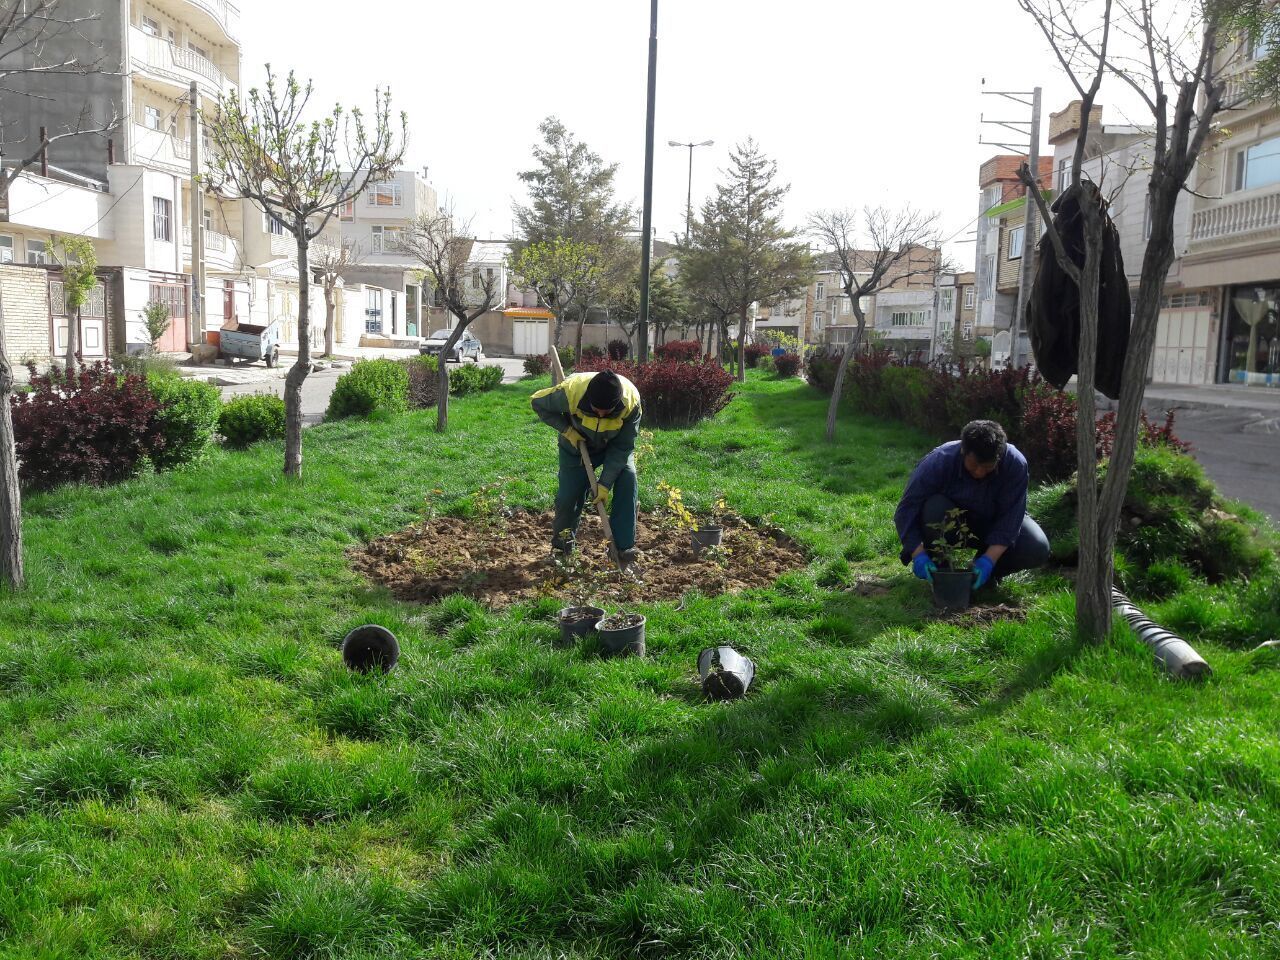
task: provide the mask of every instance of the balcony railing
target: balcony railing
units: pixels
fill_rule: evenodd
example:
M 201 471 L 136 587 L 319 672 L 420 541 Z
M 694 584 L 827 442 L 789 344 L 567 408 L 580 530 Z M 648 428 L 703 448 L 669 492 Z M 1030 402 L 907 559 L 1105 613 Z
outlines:
M 237 5 L 229 0 L 189 0 L 195 5 L 206 11 L 222 26 L 226 33 L 234 38 L 238 35 L 239 19 L 239 10 Z
M 1191 242 L 1201 242 L 1239 238 L 1262 232 L 1280 230 L 1280 187 L 1268 193 L 1242 198 L 1233 202 L 1225 201 L 1216 206 L 1195 212 L 1192 217 Z
M 205 227 L 204 234 L 205 248 L 207 252 L 224 253 L 228 250 L 230 243 L 230 238 L 225 235 Z M 189 225 L 183 227 L 183 244 L 187 247 L 192 246 L 192 238 L 191 229 Z
M 201 54 L 161 37 L 150 35 L 135 27 L 131 32 L 131 46 L 133 59 L 143 62 L 151 72 L 186 87 L 193 76 L 206 80 L 215 94 L 221 94 L 230 81 L 216 64 Z

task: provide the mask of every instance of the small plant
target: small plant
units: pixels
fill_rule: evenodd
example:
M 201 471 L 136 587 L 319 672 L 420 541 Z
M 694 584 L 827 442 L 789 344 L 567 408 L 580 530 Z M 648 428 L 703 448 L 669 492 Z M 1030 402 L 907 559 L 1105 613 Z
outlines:
M 168 331 L 170 323 L 170 312 L 168 307 L 165 303 L 158 301 L 150 301 L 142 309 L 143 324 L 148 338 L 149 350 L 153 353 L 157 352 L 158 344 Z
M 567 374 L 575 365 L 575 352 L 573 346 L 563 346 L 558 348 L 558 353 L 562 368 Z
M 662 480 L 657 487 L 659 493 L 665 497 L 665 501 L 660 508 L 659 519 L 663 525 L 674 531 L 697 529 L 698 522 L 684 504 L 682 491 Z
M 438 392 L 438 364 L 435 356 L 421 355 L 403 361 L 408 372 L 408 392 L 407 397 L 409 409 L 427 409 L 436 407 Z M 451 388 L 454 380 L 451 376 Z
M 654 432 L 641 427 L 634 450 L 634 456 L 637 466 L 654 456 L 656 449 L 654 443 Z
M 279 397 L 269 394 L 254 394 L 234 398 L 223 405 L 219 416 L 218 431 L 223 437 L 227 445 L 236 448 L 243 448 L 260 441 L 282 439 L 285 434 L 286 417 L 284 401 Z
M 481 486 L 472 496 L 472 504 L 475 519 L 482 525 L 492 528 L 502 528 L 513 512 L 509 504 L 508 486 L 510 482 L 509 477 L 499 477 L 494 480 Z
M 581 355 L 583 360 L 597 360 L 606 358 L 606 353 L 604 349 L 597 345 L 592 344 L 584 347 Z
M 548 355 L 544 354 L 536 354 L 525 358 L 523 362 L 523 366 L 526 376 L 535 377 L 544 375 L 548 373 L 550 369 L 550 361 Z
M 931 553 L 939 569 L 950 572 L 962 572 L 970 569 L 977 551 L 971 546 L 972 534 L 964 517 L 964 511 L 959 508 L 953 508 L 946 512 L 937 537 L 933 540 Z
M 702 548 L 699 554 L 699 559 L 707 559 L 722 569 L 728 566 L 731 556 L 731 551 L 729 547 L 723 544 L 715 544 Z
M 613 339 L 608 342 L 607 347 L 608 359 L 615 361 L 621 361 L 626 359 L 630 352 L 630 345 L 627 340 L 619 339 Z
M 326 415 L 327 420 L 356 416 L 368 417 L 376 412 L 401 413 L 408 410 L 409 372 L 401 362 L 389 359 L 359 360 L 350 370 L 339 378 L 331 395 Z
M 493 390 L 502 383 L 503 371 L 499 365 L 488 365 L 484 366 L 472 365 L 461 367 L 450 376 L 449 393 L 454 396 L 463 396 Z

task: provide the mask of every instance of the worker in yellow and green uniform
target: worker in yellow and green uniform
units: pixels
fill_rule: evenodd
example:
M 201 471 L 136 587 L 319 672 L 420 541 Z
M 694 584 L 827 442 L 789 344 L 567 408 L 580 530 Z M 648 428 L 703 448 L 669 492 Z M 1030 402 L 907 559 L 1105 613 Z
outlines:
M 553 527 L 553 552 L 564 554 L 573 549 L 577 527 L 591 488 L 577 446 L 584 442 L 593 465 L 601 468 L 598 481 L 598 499 L 603 503 L 612 491 L 610 519 L 615 544 L 624 563 L 634 562 L 638 499 L 638 489 L 634 453 L 642 412 L 640 395 L 633 383 L 611 371 L 575 373 L 555 386 L 536 392 L 531 399 L 532 408 L 542 421 L 558 430 L 559 473 Z

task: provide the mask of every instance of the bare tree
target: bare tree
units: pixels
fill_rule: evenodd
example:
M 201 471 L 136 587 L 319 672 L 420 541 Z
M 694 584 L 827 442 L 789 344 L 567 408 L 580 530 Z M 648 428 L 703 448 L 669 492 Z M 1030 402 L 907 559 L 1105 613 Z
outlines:
M 439 356 L 438 375 L 437 431 L 444 432 L 447 428 L 449 385 L 447 359 L 462 334 L 473 321 L 499 304 L 505 291 L 498 289 L 497 272 L 479 271 L 479 288 L 472 296 L 467 295 L 467 282 L 472 272 L 471 259 L 475 243 L 470 221 L 458 222 L 451 207 L 447 205 L 441 211 L 423 216 L 412 223 L 402 239 L 403 248 L 423 265 L 426 279 L 447 311 L 453 316 L 455 323 Z
M 1078 407 L 1077 437 L 1079 558 L 1076 586 L 1077 627 L 1083 637 L 1097 641 L 1105 636 L 1111 624 L 1114 543 L 1135 454 L 1147 371 L 1151 359 L 1164 284 L 1174 257 L 1174 219 L 1177 204 L 1227 102 L 1227 78 L 1238 70 L 1242 48 L 1250 41 L 1280 36 L 1280 8 L 1267 0 L 1202 0 L 1198 3 L 1152 0 L 1019 0 L 1020 7 L 1034 19 L 1081 98 L 1081 114 L 1068 191 L 1077 194 L 1083 216 L 1084 246 L 1082 261 L 1067 250 L 1025 163 L 1019 174 L 1038 204 L 1048 231 L 1040 255 L 1051 255 L 1079 288 Z M 1101 84 L 1107 76 L 1125 83 L 1151 113 L 1151 163 L 1148 193 L 1150 234 L 1145 248 L 1125 359 L 1111 456 L 1102 488 L 1090 481 L 1097 471 L 1095 377 L 1097 358 L 1102 237 L 1105 229 L 1105 205 L 1098 186 L 1083 174 L 1091 116 Z M 1251 95 L 1277 98 L 1279 51 L 1274 46 L 1258 67 Z
M 363 252 L 358 243 L 351 240 L 338 240 L 330 236 L 322 236 L 317 239 L 312 257 L 313 268 L 323 290 L 326 311 L 324 341 L 324 357 L 333 355 L 335 341 L 336 288 L 344 273 L 362 262 Z
M 240 196 L 251 199 L 295 237 L 299 288 L 298 359 L 287 374 L 284 394 L 286 407 L 285 475 L 300 478 L 302 469 L 302 386 L 311 369 L 310 344 L 310 245 L 322 234 L 341 205 L 360 194 L 373 181 L 384 179 L 396 169 L 404 153 L 406 120 L 402 113 L 398 133 L 393 124 L 389 92 L 377 90 L 371 125 L 358 109 L 346 114 L 340 105 L 322 120 L 306 121 L 305 116 L 312 91 L 310 82 L 304 88 L 291 72 L 281 85 L 268 66 L 265 93 L 252 88 L 244 101 L 232 90 L 212 115 L 209 127 L 214 147 L 211 165 L 216 175 Z
M 67 55 L 64 50 L 93 50 L 93 46 L 85 41 L 67 45 L 63 40 L 79 40 L 78 34 L 87 24 L 102 19 L 98 13 L 80 14 L 68 12 L 66 0 L 0 0 L 0 94 L 35 99 L 49 99 L 29 88 L 42 78 L 103 72 L 108 67 L 103 58 L 88 59 L 79 52 Z M 43 138 L 35 146 L 28 144 L 15 159 L 3 158 L 6 141 L 3 118 L 0 122 L 0 202 L 6 201 L 11 186 L 25 171 L 39 164 L 53 143 L 77 136 L 107 134 L 119 126 L 122 117 L 114 110 L 103 119 L 96 119 L 86 102 L 75 123 Z
M 847 368 L 852 358 L 862 348 L 867 320 L 861 301 L 897 283 L 909 283 L 913 278 L 928 275 L 932 277 L 940 267 L 940 252 L 936 238 L 937 215 L 919 212 L 908 206 L 895 212 L 884 207 L 866 208 L 863 213 L 861 235 L 857 228 L 857 214 L 847 210 L 825 211 L 810 216 L 810 231 L 825 249 L 837 271 L 842 292 L 850 299 L 857 327 L 841 356 L 828 409 L 826 437 L 829 442 L 834 440 L 837 415 Z

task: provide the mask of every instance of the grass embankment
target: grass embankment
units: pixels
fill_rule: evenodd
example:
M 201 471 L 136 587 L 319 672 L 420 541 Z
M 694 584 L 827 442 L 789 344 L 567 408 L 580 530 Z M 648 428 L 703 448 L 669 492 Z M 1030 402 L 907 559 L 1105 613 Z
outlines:
M 1028 608 L 1028 621 L 975 629 L 926 622 L 927 596 L 898 564 L 890 516 L 905 476 L 929 443 L 895 424 L 848 419 L 833 447 L 821 441 L 825 400 L 801 383 L 752 382 L 715 423 L 655 435 L 655 454 L 641 465 L 644 506 L 654 507 L 659 478 L 680 486 L 695 507 L 721 489 L 738 512 L 777 521 L 814 551 L 812 567 L 762 592 L 649 607 L 649 658 L 612 662 L 554 648 L 553 600 L 492 614 L 456 597 L 425 609 L 395 603 L 346 570 L 344 548 L 412 521 L 427 492 L 440 487 L 464 510 L 471 490 L 506 475 L 515 501 L 546 509 L 554 487 L 554 438 L 527 413 L 525 384 L 458 403 L 447 436 L 432 433 L 430 411 L 376 423 L 340 422 L 307 432 L 304 486 L 284 482 L 277 449 L 217 454 L 197 468 L 104 490 L 63 490 L 27 501 L 30 590 L 0 608 L 0 956 L 49 958 L 615 956 L 781 957 L 1274 956 L 1280 949 L 1280 669 L 1242 645 L 1199 644 L 1217 672 L 1202 688 L 1166 681 L 1137 641 L 1120 631 L 1103 647 L 1079 649 L 1071 642 L 1072 599 L 1053 575 L 1008 587 Z M 699 648 L 728 641 L 757 659 L 759 675 L 747 701 L 704 705 L 692 681 Z M 335 648 L 348 628 L 371 620 L 393 628 L 405 648 L 400 667 L 386 679 L 348 675 Z M 1190 583 L 1150 610 L 1231 608 L 1232 591 Z M 864 572 L 898 578 L 888 596 L 864 597 L 839 588 Z

